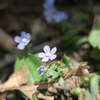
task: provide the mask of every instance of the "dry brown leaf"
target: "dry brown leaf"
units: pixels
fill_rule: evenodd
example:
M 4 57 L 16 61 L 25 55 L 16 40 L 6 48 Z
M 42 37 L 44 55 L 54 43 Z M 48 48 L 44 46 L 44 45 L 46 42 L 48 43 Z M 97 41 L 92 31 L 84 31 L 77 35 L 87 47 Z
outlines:
M 70 69 L 69 70 L 64 77 L 64 80 L 69 78 L 73 75 L 74 71 L 75 70 Z
M 28 91 L 24 89 L 20 89 L 22 88 L 18 89 L 23 93 L 30 99 L 32 99 L 32 95 L 36 92 L 38 91 L 36 90 L 28 90 Z
M 84 69 L 80 67 L 78 67 L 73 74 L 75 76 L 80 76 L 78 77 L 85 76 L 89 76 L 89 71 L 86 69 Z
M 82 77 L 86 76 L 89 76 L 89 71 L 86 69 L 82 67 L 86 66 L 87 62 L 84 62 L 82 63 L 78 66 L 76 67 L 74 72 L 73 75 L 74 76 L 80 76 L 78 77 L 84 76 Z
M 12 89 L 18 87 L 23 84 L 24 84 L 28 82 L 27 74 L 28 76 L 28 70 L 27 66 L 25 66 L 23 67 L 10 76 L 10 77 L 4 84 L 0 86 L 0 90 L 3 91 Z
M 45 96 L 41 94 L 38 90 L 43 89 L 47 89 L 49 86 L 49 84 L 45 84 L 37 85 L 31 84 L 33 85 L 27 85 L 18 87 L 17 89 L 24 93 L 29 99 L 32 99 L 32 95 L 35 94 L 35 96 L 38 96 L 36 97 L 44 99 L 49 100 L 53 100 L 53 97 L 49 96 Z
M 46 100 L 54 100 L 54 97 L 52 96 L 45 96 L 41 93 L 40 93 L 36 96 L 39 98 Z
M 42 89 L 46 89 L 51 85 L 56 82 L 56 81 L 48 83 L 49 82 L 44 82 L 41 84 L 37 84 L 39 85 L 33 84 L 29 85 L 19 86 L 21 85 L 28 82 L 27 75 L 28 73 L 27 66 L 25 66 L 23 67 L 17 71 L 12 75 L 11 76 L 8 80 L 8 81 L 5 82 L 0 88 L 1 91 L 16 89 L 21 91 L 22 92 L 30 99 L 32 99 L 32 95 L 34 94 L 39 98 L 41 98 L 47 100 L 53 100 L 54 98 L 50 96 L 45 96 L 40 93 L 40 92 L 38 93 L 38 90 Z M 64 79 L 66 79 L 70 78 L 70 77 L 75 75 L 76 76 L 84 76 L 89 75 L 89 72 L 85 69 L 81 67 L 84 66 L 88 63 L 83 62 L 85 63 L 82 63 L 73 70 L 71 68 L 69 71 L 65 76 Z M 38 94 L 36 95 L 37 92 Z
M 80 66 L 75 67 L 75 69 L 74 70 L 70 69 L 69 70 L 64 77 L 64 79 L 67 79 L 71 77 L 72 76 L 76 76 L 83 77 L 81 76 L 85 77 L 83 76 L 89 76 L 90 75 L 88 70 L 83 68 L 81 68 L 87 64 L 87 62 L 84 62 L 79 65 Z
M 22 92 L 30 99 L 32 99 L 32 97 L 33 93 L 36 97 L 46 100 L 54 100 L 54 97 L 52 96 L 45 96 L 37 90 L 29 90 L 31 91 L 19 90 Z
M 34 84 L 21 86 L 16 88 L 16 89 L 21 90 L 30 91 L 34 90 L 47 89 L 48 88 L 50 84 L 46 83 L 44 84 L 36 85 Z

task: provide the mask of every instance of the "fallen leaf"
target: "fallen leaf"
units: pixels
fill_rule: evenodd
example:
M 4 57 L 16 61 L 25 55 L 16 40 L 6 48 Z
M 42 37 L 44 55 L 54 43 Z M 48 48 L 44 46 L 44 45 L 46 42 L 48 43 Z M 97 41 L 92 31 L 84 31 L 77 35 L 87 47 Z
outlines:
M 23 93 L 30 99 L 32 99 L 32 95 L 36 92 L 38 91 L 36 90 L 31 90 L 27 91 L 24 89 L 18 89 Z
M 11 90 L 15 89 L 19 90 L 25 94 L 29 99 L 32 99 L 32 95 L 35 94 L 35 96 L 37 96 L 39 98 L 47 100 L 54 100 L 54 97 L 50 96 L 45 96 L 38 91 L 39 90 L 43 89 L 47 89 L 48 87 L 53 85 L 53 83 L 55 83 L 59 80 L 57 80 L 50 82 L 43 82 L 39 84 L 24 85 L 22 86 L 20 85 L 27 83 L 28 81 L 27 77 L 28 71 L 27 66 L 25 66 L 23 67 L 17 71 L 12 75 L 11 76 L 4 84 L 0 86 L 0 91 Z M 76 69 L 72 70 L 71 68 L 65 76 L 64 79 L 67 79 L 68 81 L 69 77 L 70 79 L 72 75 L 74 77 L 77 76 L 84 76 L 89 75 L 89 72 L 81 66 L 85 66 L 87 64 L 85 61 L 84 63 L 82 63 L 78 66 L 74 68 Z M 69 87 L 70 89 L 70 86 L 66 86 Z M 70 80 L 69 83 L 70 85 Z
M 86 69 L 84 69 L 80 67 L 78 67 L 73 74 L 73 76 L 77 76 L 81 77 L 82 76 L 89 76 L 89 71 Z
M 20 90 L 28 97 L 28 98 L 32 100 L 32 96 L 34 93 L 35 96 L 44 100 L 54 100 L 54 97 L 52 96 L 45 96 L 37 90 L 31 91 Z
M 54 100 L 51 98 L 54 98 L 50 96 L 49 98 L 49 96 L 45 96 L 41 94 L 38 90 L 45 89 L 47 89 L 48 88 L 50 84 L 44 84 L 38 85 L 32 84 L 30 85 L 21 86 L 17 88 L 15 89 L 17 89 L 24 93 L 29 99 L 32 99 L 32 95 L 35 94 L 35 96 L 38 96 L 36 97 L 48 100 Z
M 0 86 L 0 90 L 3 91 L 11 89 L 18 87 L 23 84 L 27 83 L 28 81 L 27 74 L 28 76 L 28 71 L 27 66 L 25 66 L 23 67 L 10 76 L 10 77 L 4 84 Z
M 54 97 L 52 96 L 45 96 L 41 93 L 40 93 L 36 96 L 39 98 L 46 100 L 54 100 Z
M 87 76 L 89 76 L 90 75 L 88 70 L 82 67 L 85 66 L 86 66 L 87 62 L 84 62 L 82 63 L 78 66 L 74 68 L 76 69 L 69 69 L 69 70 L 64 77 L 64 79 L 67 79 L 71 77 L 72 76 L 77 76 L 81 77 L 84 76 L 82 77 Z
M 82 77 L 86 76 L 89 76 L 89 71 L 86 69 L 82 67 L 86 66 L 87 62 L 84 62 L 82 63 L 77 67 L 76 67 L 74 72 L 73 75 L 74 76 L 80 76 L 78 77 L 84 76 Z

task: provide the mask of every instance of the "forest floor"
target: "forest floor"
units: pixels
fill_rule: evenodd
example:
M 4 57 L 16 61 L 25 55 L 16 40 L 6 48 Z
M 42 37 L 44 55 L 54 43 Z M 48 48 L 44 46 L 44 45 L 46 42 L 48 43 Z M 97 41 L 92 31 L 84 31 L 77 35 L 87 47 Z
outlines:
M 94 75 L 100 72 L 100 68 L 96 67 L 100 62 L 90 57 L 90 53 L 92 49 L 92 46 L 86 41 L 79 42 L 79 44 L 75 44 L 75 40 L 76 41 L 78 42 L 77 37 L 74 41 L 74 37 L 80 36 L 84 37 L 88 37 L 91 30 L 96 28 L 96 24 L 94 23 L 99 20 L 100 8 L 100 1 L 98 0 L 97 1 L 93 0 L 61 0 L 64 2 L 59 1 L 58 3 L 57 0 L 56 0 L 55 4 L 56 8 L 67 13 L 69 17 L 67 21 L 65 29 L 62 29 L 65 27 L 61 27 L 62 23 L 54 25 L 47 23 L 43 14 L 43 5 L 42 7 L 43 0 L 39 1 L 40 0 L 31 0 L 27 1 L 23 0 L 8 0 L 10 1 L 4 0 L 0 0 L 0 80 L 1 84 L 5 82 L 13 72 L 14 70 L 14 65 L 18 52 L 17 52 L 11 49 L 17 45 L 14 41 L 14 37 L 18 34 L 19 36 L 21 31 L 25 31 L 31 34 L 32 38 L 31 44 L 32 42 L 33 46 L 29 52 L 33 54 L 42 51 L 43 46 L 47 44 L 51 46 L 52 47 L 56 46 L 58 48 L 57 55 L 58 55 L 57 60 L 61 59 L 65 53 L 71 60 L 71 64 L 72 63 L 74 67 L 78 66 L 83 62 L 87 62 L 87 64 L 85 67 L 89 72 L 89 73 Z M 73 76 L 66 80 L 65 81 L 64 86 L 60 87 L 56 84 L 54 84 L 54 87 L 49 87 L 47 95 L 54 96 L 56 100 L 87 100 L 86 97 L 86 90 L 89 86 L 89 84 L 85 84 L 81 81 L 80 83 L 81 77 L 80 77 Z M 10 100 L 20 100 L 25 99 L 18 90 L 11 90 L 11 91 L 7 91 L 2 93 L 0 93 L 0 100 L 4 98 L 6 98 Z M 73 89 L 78 86 L 82 88 L 82 93 L 78 96 L 74 94 L 73 93 Z M 100 100 L 100 88 L 97 93 L 94 100 Z M 67 37 L 71 37 L 68 40 Z M 76 32 L 75 34 L 73 33 Z M 71 36 L 69 35 L 72 34 Z

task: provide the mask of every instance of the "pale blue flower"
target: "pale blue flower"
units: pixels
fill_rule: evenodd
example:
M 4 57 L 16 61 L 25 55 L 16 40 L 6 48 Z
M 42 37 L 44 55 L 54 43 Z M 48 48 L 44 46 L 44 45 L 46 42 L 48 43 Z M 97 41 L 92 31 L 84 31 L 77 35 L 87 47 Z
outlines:
M 30 34 L 23 31 L 21 33 L 21 37 L 19 36 L 15 36 L 14 41 L 18 43 L 19 43 L 17 47 L 18 49 L 23 50 L 28 43 L 29 43 L 31 39 L 31 35 Z
M 47 46 L 44 46 L 43 50 L 45 51 L 41 53 L 39 53 L 39 57 L 42 58 L 42 62 L 47 62 L 50 58 L 50 60 L 54 60 L 57 56 L 55 53 L 57 50 L 57 48 L 55 47 L 50 50 L 50 46 L 46 45 Z
M 45 18 L 47 22 L 52 22 L 53 21 L 52 14 L 51 15 L 47 15 Z
M 64 12 L 57 11 L 54 15 L 53 13 L 53 20 L 56 22 L 60 22 L 60 21 L 68 19 L 68 15 Z
M 51 15 L 55 13 L 56 13 L 56 9 L 54 8 L 50 9 L 45 9 L 43 13 L 45 16 Z
M 39 76 L 42 76 L 46 70 L 46 68 L 44 66 L 40 66 L 37 70 L 41 71 L 40 72 Z
M 54 4 L 55 0 L 45 0 L 44 4 L 43 2 L 44 12 L 43 13 L 47 22 L 57 22 L 57 23 L 63 20 L 64 20 L 68 19 L 68 15 L 64 12 L 61 12 L 57 10 L 54 6 Z

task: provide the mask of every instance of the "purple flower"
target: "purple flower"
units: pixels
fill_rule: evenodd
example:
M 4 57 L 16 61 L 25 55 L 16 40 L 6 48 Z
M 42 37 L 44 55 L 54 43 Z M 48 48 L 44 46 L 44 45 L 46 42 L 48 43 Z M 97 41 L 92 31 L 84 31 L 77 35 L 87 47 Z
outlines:
M 60 21 L 68 19 L 68 15 L 64 12 L 57 11 L 54 15 L 53 13 L 53 20 L 56 22 L 60 22 Z
M 19 36 L 15 36 L 14 41 L 18 43 L 19 43 L 17 47 L 18 49 L 23 50 L 28 43 L 29 43 L 31 39 L 31 35 L 30 34 L 23 31 L 21 33 L 21 37 Z
M 42 62 L 46 62 L 50 59 L 51 60 L 55 59 L 57 56 L 55 53 L 57 50 L 57 48 L 55 47 L 50 50 L 50 46 L 46 45 L 48 46 L 44 46 L 43 50 L 45 51 L 41 53 L 39 53 L 39 57 L 42 58 Z
M 41 71 L 40 72 L 39 76 L 42 76 L 46 70 L 46 68 L 44 66 L 40 66 L 37 70 Z

